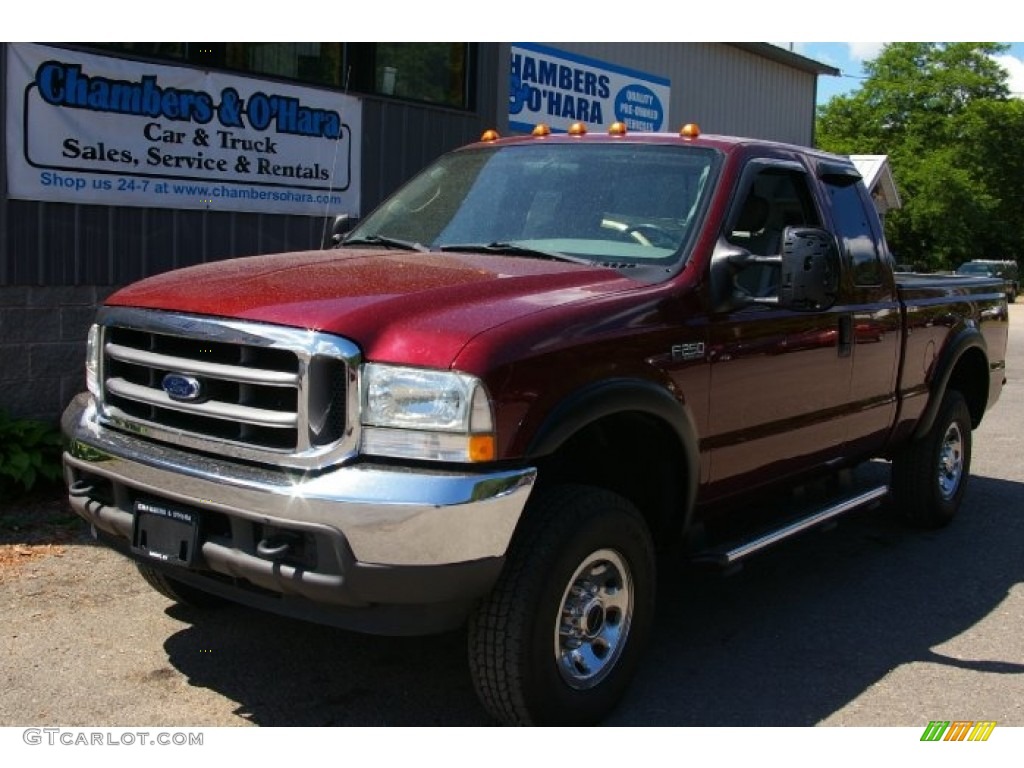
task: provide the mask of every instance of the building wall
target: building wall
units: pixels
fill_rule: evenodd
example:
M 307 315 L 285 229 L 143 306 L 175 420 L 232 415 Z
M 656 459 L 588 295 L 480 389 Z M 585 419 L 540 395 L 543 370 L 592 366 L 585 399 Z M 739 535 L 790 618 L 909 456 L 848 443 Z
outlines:
M 238 256 L 319 248 L 329 236 L 332 218 L 227 212 L 81 205 L 8 199 L 6 129 L 0 137 L 0 408 L 16 416 L 56 421 L 71 396 L 84 388 L 84 339 L 96 309 L 113 290 L 141 278 L 180 267 Z M 477 109 L 475 113 L 364 96 L 361 197 L 364 215 L 406 179 L 443 152 L 476 139 L 497 120 L 493 84 L 499 79 L 497 47 L 481 44 L 477 60 Z M 0 83 L 6 84 L 7 43 L 0 43 Z M 0 126 L 6 127 L 6 94 L 0 100 Z
M 0 286 L 0 408 L 17 417 L 28 417 L 54 422 L 72 397 L 84 389 L 84 354 L 87 332 L 96 310 L 112 289 L 94 286 Z
M 687 123 L 697 123 L 703 132 L 745 136 L 804 145 L 813 144 L 817 76 L 732 45 L 721 43 L 555 43 L 544 43 L 549 47 L 615 64 L 670 79 L 669 130 L 677 130 Z M 510 45 L 502 44 L 502 61 L 508 61 Z M 507 83 L 504 97 L 499 93 L 499 104 L 507 103 Z M 503 128 L 509 125 L 505 114 Z

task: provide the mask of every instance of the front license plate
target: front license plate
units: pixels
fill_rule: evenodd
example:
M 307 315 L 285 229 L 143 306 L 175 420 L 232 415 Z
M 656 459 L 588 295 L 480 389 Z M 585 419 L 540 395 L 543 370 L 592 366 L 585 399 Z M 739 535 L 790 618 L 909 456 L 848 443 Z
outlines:
M 169 505 L 161 501 L 137 500 L 134 506 L 133 549 L 138 553 L 163 562 L 187 567 L 193 565 L 196 559 L 199 539 L 199 515 L 197 511 Z

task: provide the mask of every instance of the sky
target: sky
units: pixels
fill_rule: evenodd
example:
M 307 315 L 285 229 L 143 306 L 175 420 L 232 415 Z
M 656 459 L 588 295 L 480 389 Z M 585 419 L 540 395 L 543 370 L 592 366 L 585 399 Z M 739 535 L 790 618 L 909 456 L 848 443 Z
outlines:
M 856 90 L 864 76 L 862 65 L 864 61 L 874 58 L 880 51 L 884 43 L 876 42 L 842 43 L 814 42 L 775 43 L 788 49 L 791 45 L 793 51 L 841 70 L 841 76 L 820 75 L 818 81 L 818 104 L 824 104 L 837 95 L 847 95 Z M 1024 99 L 1024 43 L 1007 43 L 1010 47 L 1006 54 L 997 58 L 1009 75 L 1009 90 L 1018 97 Z

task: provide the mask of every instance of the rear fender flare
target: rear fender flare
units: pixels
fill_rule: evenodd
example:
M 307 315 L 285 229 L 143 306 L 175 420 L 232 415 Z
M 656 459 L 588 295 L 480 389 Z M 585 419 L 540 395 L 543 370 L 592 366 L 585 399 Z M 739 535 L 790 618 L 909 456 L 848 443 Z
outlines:
M 987 357 L 987 347 L 983 335 L 976 326 L 967 325 L 961 327 L 940 354 L 931 377 L 929 401 L 915 429 L 913 439 L 919 439 L 929 432 L 937 416 L 954 370 L 966 352 L 972 349 L 979 349 Z M 985 392 L 989 391 L 986 385 Z

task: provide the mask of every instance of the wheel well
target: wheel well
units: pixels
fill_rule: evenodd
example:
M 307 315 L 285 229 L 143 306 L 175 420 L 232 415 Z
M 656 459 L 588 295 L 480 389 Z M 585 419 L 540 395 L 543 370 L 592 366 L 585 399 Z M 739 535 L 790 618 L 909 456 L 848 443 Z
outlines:
M 973 428 L 977 428 L 981 421 L 986 409 L 989 389 L 989 371 L 986 357 L 982 350 L 975 347 L 967 350 L 958 360 L 948 380 L 947 389 L 953 389 L 959 391 L 965 398 L 970 413 Z
M 556 451 L 539 462 L 538 485 L 573 483 L 600 487 L 621 495 L 634 504 L 643 516 L 657 545 L 670 545 L 680 537 L 686 524 L 687 464 L 683 446 L 671 428 L 654 416 L 638 412 L 627 412 L 604 417 L 586 426 L 563 443 Z

